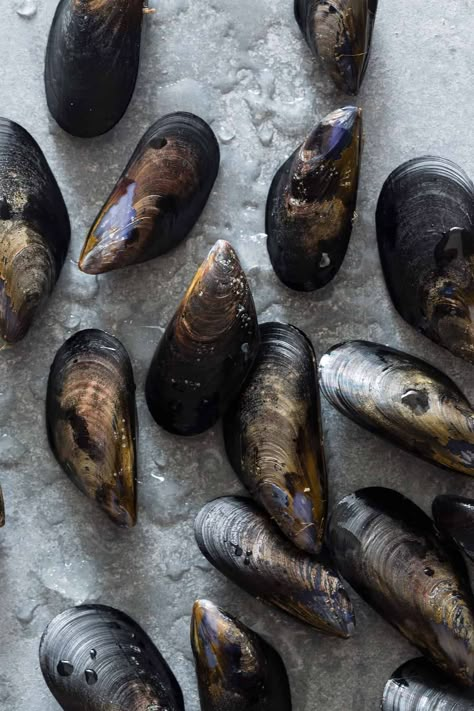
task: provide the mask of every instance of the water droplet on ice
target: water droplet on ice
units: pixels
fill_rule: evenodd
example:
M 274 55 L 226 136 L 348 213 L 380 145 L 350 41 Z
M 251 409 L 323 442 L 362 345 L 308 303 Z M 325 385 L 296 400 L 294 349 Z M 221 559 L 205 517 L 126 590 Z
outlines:
M 18 15 L 26 19 L 29 19 L 35 16 L 37 12 L 37 4 L 36 0 L 18 0 L 15 4 L 15 8 Z

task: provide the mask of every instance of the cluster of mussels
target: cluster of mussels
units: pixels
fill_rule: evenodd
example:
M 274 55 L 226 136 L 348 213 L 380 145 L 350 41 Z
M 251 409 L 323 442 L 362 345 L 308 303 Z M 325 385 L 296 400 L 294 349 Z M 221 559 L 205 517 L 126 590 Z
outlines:
M 327 522 L 327 483 L 318 392 L 353 421 L 438 466 L 474 476 L 474 410 L 458 387 L 435 367 L 410 355 L 375 343 L 356 341 L 334 346 L 321 360 L 319 373 L 311 340 L 294 326 L 280 323 L 259 324 L 250 288 L 232 245 L 219 240 L 199 268 L 158 345 L 146 378 L 146 402 L 155 421 L 171 433 L 187 437 L 207 430 L 222 417 L 226 450 L 233 468 L 253 498 L 225 497 L 208 502 L 195 519 L 195 537 L 201 552 L 220 572 L 261 600 L 278 607 L 325 634 L 348 638 L 355 628 L 354 612 L 340 576 L 425 655 L 403 665 L 385 685 L 383 711 L 474 709 L 474 599 L 470 583 L 474 558 L 474 501 L 452 496 L 436 497 L 432 519 L 401 494 L 386 488 L 361 489 L 338 503 Z M 474 185 L 460 168 L 443 158 L 421 157 L 396 168 L 382 188 L 376 214 L 378 244 L 387 285 L 397 310 L 414 328 L 474 364 Z M 61 346 L 50 369 L 45 418 L 52 451 L 69 478 L 120 527 L 136 524 L 137 422 L 133 369 L 125 348 L 114 336 L 92 329 L 78 332 Z M 211 128 L 197 116 L 180 112 L 161 117 L 144 135 L 91 229 L 82 251 L 78 268 L 89 274 L 100 274 L 157 257 L 178 245 L 189 233 L 207 202 L 219 169 L 219 147 Z M 266 215 L 269 256 L 277 276 L 289 288 L 308 291 L 324 287 L 338 271 L 346 253 L 355 212 L 362 138 L 361 110 L 346 106 L 326 116 L 279 169 L 270 187 Z M 175 711 L 184 709 L 182 693 L 170 668 L 145 632 L 124 613 L 98 604 L 67 609 L 49 624 L 39 646 L 44 679 L 62 708 L 68 711 Z M 45 79 L 48 107 L 62 129 L 86 138 L 106 132 L 120 120 L 132 96 L 138 70 L 143 0 L 60 0 L 47 46 Z M 21 126 L 0 118 L 0 332 L 7 344 L 21 340 L 58 279 L 70 243 L 70 225 L 64 200 L 39 146 Z M 191 637 L 203 711 L 290 711 L 291 699 L 287 674 L 279 654 L 253 631 L 206 599 L 196 601 L 192 614 Z M 295 16 L 307 41 L 341 90 L 356 95 L 366 70 L 378 0 L 295 0 Z

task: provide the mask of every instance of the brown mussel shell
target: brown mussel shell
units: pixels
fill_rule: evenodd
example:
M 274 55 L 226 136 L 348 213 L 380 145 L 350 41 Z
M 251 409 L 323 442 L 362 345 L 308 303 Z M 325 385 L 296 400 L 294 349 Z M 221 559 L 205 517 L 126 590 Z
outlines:
M 266 216 L 267 247 L 272 265 L 279 279 L 290 288 L 302 291 L 309 291 L 321 288 L 331 281 L 342 265 L 349 243 L 356 206 L 361 150 L 362 132 L 361 109 L 349 106 L 332 112 L 321 121 L 303 143 L 278 170 L 271 185 L 267 201 Z
M 202 508 L 195 521 L 195 537 L 201 552 L 219 571 L 245 590 L 264 602 L 273 604 L 323 633 L 347 639 L 353 632 L 355 624 L 352 605 L 339 577 L 326 563 L 295 548 L 282 534 L 270 518 L 249 499 L 229 496 L 211 501 Z
M 238 620 L 207 600 L 199 600 L 194 603 L 191 627 L 191 642 L 195 660 L 201 706 L 201 711 L 291 711 L 291 697 L 286 669 L 278 653 L 262 638 Z
M 470 689 L 461 688 L 457 686 L 447 677 L 443 675 L 425 659 L 419 658 L 405 663 L 395 671 L 392 677 L 386 684 L 383 695 L 381 711 L 472 711 L 474 707 L 474 692 Z
M 408 161 L 393 171 L 384 184 L 378 201 L 376 218 L 379 252 L 388 289 L 396 309 L 407 322 L 435 342 L 474 364 L 474 185 L 462 169 L 450 161 L 442 158 L 426 156 Z
M 70 240 L 70 224 L 66 206 L 57 183 L 39 146 L 29 133 L 19 125 L 4 118 L 0 118 L 0 338 L 10 344 L 20 341 L 25 336 L 35 317 L 53 290 L 65 260 Z
M 354 95 L 358 93 L 367 69 L 378 0 L 294 0 L 295 17 L 307 43 L 314 55 L 319 56 L 323 66 L 327 70 L 337 87 L 346 94 Z
M 120 178 L 96 219 L 85 242 L 79 262 L 80 270 L 90 274 L 99 274 L 152 259 L 174 248 L 188 235 L 204 208 L 218 173 L 219 165 L 219 147 L 214 133 L 205 121 L 190 113 L 178 112 L 163 117 L 153 124 L 140 141 Z
M 161 339 L 151 363 L 146 382 L 146 396 L 149 409 L 156 422 L 170 432 L 182 435 L 196 435 L 210 428 L 227 409 L 238 393 L 256 357 L 259 345 L 259 335 L 256 312 L 250 288 L 235 251 L 228 242 L 219 239 L 199 269 Z
M 361 489 L 340 501 L 333 510 L 328 524 L 328 543 L 340 573 L 364 599 L 438 667 L 465 685 L 474 686 L 474 600 L 463 561 L 450 547 L 443 544 L 431 519 L 411 501 L 395 491 L 379 487 Z
M 100 330 L 91 329 L 78 332 L 65 342 L 56 355 L 49 374 L 46 408 L 46 418 L 49 442 L 55 457 L 74 484 L 88 497 L 94 500 L 118 526 L 128 527 L 136 523 L 136 494 L 137 460 L 136 450 L 137 428 L 134 379 L 130 359 L 123 345 L 114 337 Z
M 256 500 L 265 508 L 287 537 L 300 548 L 310 553 L 318 553 L 321 547 L 327 515 L 327 481 L 322 436 L 316 359 L 311 342 L 303 333 L 293 326 L 277 323 L 266 323 L 259 327 L 261 343 L 254 367 L 239 396 L 224 418 L 224 433 L 226 450 L 233 468 Z
M 456 544 L 470 560 L 474 564 L 474 499 L 453 495 L 440 495 L 434 499 L 432 507 L 433 517 L 437 527 L 440 532 L 453 540 Z
M 376 343 L 353 341 L 334 346 L 324 355 L 320 363 L 321 390 L 331 404 L 356 423 L 430 462 L 439 466 L 474 476 L 474 411 L 465 397 L 451 379 L 428 363 L 413 356 Z
M 123 117 L 133 94 L 139 67 L 143 0 L 60 0 L 51 26 L 46 53 L 44 78 L 48 107 L 54 119 L 66 131 L 73 135 L 81 137 L 93 137 L 107 132 Z
M 134 620 L 114 608 L 93 604 L 67 609 L 52 620 L 42 636 L 39 652 L 41 669 L 48 687 L 61 707 L 66 711 L 184 711 L 182 692 L 170 668 L 149 637 Z

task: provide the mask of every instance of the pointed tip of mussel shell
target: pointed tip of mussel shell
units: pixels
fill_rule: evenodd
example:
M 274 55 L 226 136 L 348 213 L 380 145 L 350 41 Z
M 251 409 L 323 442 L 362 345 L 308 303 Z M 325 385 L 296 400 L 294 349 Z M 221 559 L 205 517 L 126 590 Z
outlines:
M 441 533 L 451 538 L 456 544 L 470 559 L 474 561 L 474 499 L 453 495 L 439 495 L 434 500 L 432 506 L 432 511 L 436 526 Z

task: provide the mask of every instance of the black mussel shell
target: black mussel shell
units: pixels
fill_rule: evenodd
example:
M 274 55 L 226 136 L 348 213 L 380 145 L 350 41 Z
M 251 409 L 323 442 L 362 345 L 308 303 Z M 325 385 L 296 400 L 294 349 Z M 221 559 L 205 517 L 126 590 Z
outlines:
M 291 697 L 286 669 L 278 653 L 262 638 L 238 620 L 207 600 L 199 600 L 194 603 L 191 627 L 191 642 L 195 660 L 201 706 L 201 711 L 291 711 Z
M 0 488 L 0 527 L 3 527 L 5 524 L 5 511 L 3 493 L 1 487 Z
M 383 695 L 382 711 L 472 711 L 474 707 L 474 694 L 472 690 L 458 687 L 447 677 L 443 675 L 425 659 L 419 658 L 405 663 L 395 671 L 392 677 L 386 684 Z
M 474 185 L 462 169 L 450 161 L 442 158 L 426 156 L 403 164 L 393 171 L 383 186 L 378 202 L 376 217 L 378 245 L 383 269 L 389 292 L 397 310 L 407 322 L 435 342 L 474 364 Z
M 139 66 L 143 0 L 60 0 L 50 31 L 45 60 L 45 84 L 47 103 L 52 116 L 63 129 L 73 135 L 81 137 L 93 137 L 107 132 L 121 119 L 127 108 L 134 91 Z
M 195 537 L 201 552 L 218 570 L 246 591 L 263 601 L 277 606 L 323 633 L 347 639 L 353 632 L 355 623 L 352 605 L 340 579 L 333 569 L 324 562 L 294 547 L 281 533 L 265 512 L 258 508 L 251 500 L 238 497 L 223 497 L 210 502 L 201 509 L 195 521 Z
M 327 481 L 322 436 L 316 360 L 312 344 L 304 334 L 293 326 L 277 323 L 265 323 L 260 328 L 261 344 L 254 367 L 238 398 L 224 418 L 224 434 L 227 453 L 234 469 L 254 497 L 268 512 L 288 538 L 300 548 L 310 553 L 318 553 L 321 547 L 327 515 Z
M 474 411 L 466 398 L 451 379 L 428 363 L 413 356 L 375 343 L 360 341 L 351 341 L 335 346 L 324 355 L 320 363 L 321 388 L 328 401 L 341 412 L 358 424 L 424 459 L 442 467 L 474 476 Z
M 4 118 L 0 118 L 0 336 L 6 343 L 15 343 L 25 336 L 36 315 L 53 290 L 65 260 L 70 240 L 70 224 L 66 206 L 57 183 L 39 146 L 29 133 L 19 125 Z
M 439 531 L 453 540 L 456 544 L 467 556 L 474 563 L 474 499 L 453 495 L 440 495 L 435 498 L 432 507 L 434 520 Z
M 294 0 L 295 17 L 311 51 L 321 59 L 322 64 L 340 90 L 347 94 L 354 95 L 358 93 L 367 69 L 378 0 Z
M 278 170 L 271 185 L 266 205 L 266 218 L 267 246 L 272 265 L 279 279 L 287 286 L 295 290 L 309 291 L 321 288 L 331 281 L 341 267 L 349 243 L 356 206 L 361 151 L 362 129 L 361 110 L 350 106 L 332 112 L 321 121 L 303 143 Z
M 98 274 L 152 259 L 172 249 L 188 235 L 204 208 L 218 173 L 220 157 L 217 139 L 207 123 L 193 114 L 178 112 L 160 118 L 144 135 L 93 225 L 83 248 L 79 263 L 80 270 L 90 274 Z
M 474 686 L 474 599 L 469 586 L 466 569 L 460 556 L 442 543 L 430 518 L 412 502 L 397 492 L 389 489 L 375 487 L 360 490 L 340 501 L 331 514 L 328 527 L 328 542 L 340 573 L 358 593 L 427 657 L 444 671 L 465 685 Z
M 46 409 L 46 418 L 49 441 L 56 458 L 73 483 L 88 497 L 94 500 L 117 525 L 127 527 L 136 524 L 137 428 L 134 379 L 130 359 L 123 345 L 114 337 L 100 330 L 91 329 L 78 332 L 65 342 L 57 353 L 51 368 L 48 383 Z
M 146 396 L 149 409 L 156 422 L 170 432 L 182 435 L 196 435 L 210 428 L 226 410 L 237 395 L 257 355 L 259 344 L 259 335 L 256 312 L 250 288 L 235 251 L 228 242 L 219 239 L 199 269 L 168 326 L 158 346 L 151 363 L 146 382 Z
M 41 669 L 48 687 L 61 707 L 66 711 L 184 711 L 182 692 L 170 668 L 149 637 L 134 620 L 116 609 L 100 605 L 83 605 L 66 610 L 51 621 L 41 639 L 39 652 Z

